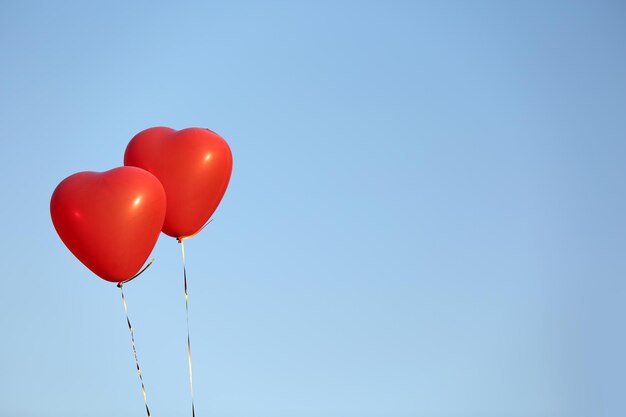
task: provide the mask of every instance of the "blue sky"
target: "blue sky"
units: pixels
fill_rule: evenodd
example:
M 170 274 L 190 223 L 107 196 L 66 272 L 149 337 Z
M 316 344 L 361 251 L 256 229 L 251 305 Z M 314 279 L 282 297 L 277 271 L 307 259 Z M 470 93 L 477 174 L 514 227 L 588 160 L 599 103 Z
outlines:
M 186 244 L 197 416 L 250 417 L 495 417 L 624 416 L 625 335 L 626 157 L 626 8 L 618 1 L 474 2 L 268 2 L 62 2 L 0 2 L 0 136 L 5 151 L 0 153 L 3 281 L 0 303 L 0 414 L 15 417 L 141 416 L 144 412 L 118 289 L 92 275 L 62 244 L 51 225 L 48 208 L 50 195 L 62 178 L 83 170 L 103 171 L 121 165 L 125 146 L 134 134 L 150 126 L 208 127 L 229 140 L 235 160 L 231 185 L 210 226 Z M 189 415 L 184 312 L 179 246 L 163 235 L 154 250 L 155 265 L 125 289 L 153 416 Z

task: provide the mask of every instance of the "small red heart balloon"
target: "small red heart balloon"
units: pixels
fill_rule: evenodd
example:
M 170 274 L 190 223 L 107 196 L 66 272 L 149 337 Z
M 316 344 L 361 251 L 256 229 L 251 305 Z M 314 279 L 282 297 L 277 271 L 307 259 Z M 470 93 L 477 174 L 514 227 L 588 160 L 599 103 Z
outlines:
M 227 188 L 232 170 L 232 155 L 226 140 L 210 130 L 201 128 L 189 128 L 178 131 L 165 127 L 153 127 L 138 133 L 127 146 L 124 158 L 124 165 L 142 168 L 152 173 L 161 181 L 167 196 L 167 210 L 162 231 L 171 237 L 182 238 L 195 234 L 203 227 L 217 208 Z
M 150 254 L 157 240 L 164 220 L 166 208 L 166 196 L 162 186 L 156 177 L 144 170 L 133 167 L 120 167 L 104 172 L 82 172 L 69 176 L 58 185 L 53 193 L 50 204 L 51 215 L 54 226 L 62 241 L 77 258 L 94 273 L 105 280 L 113 282 L 119 282 L 129 279 L 138 272 Z

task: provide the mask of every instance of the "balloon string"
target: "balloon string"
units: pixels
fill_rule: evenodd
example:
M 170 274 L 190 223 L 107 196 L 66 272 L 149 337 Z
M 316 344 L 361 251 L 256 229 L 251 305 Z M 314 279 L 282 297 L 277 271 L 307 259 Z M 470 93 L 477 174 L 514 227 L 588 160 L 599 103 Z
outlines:
M 187 335 L 187 354 L 188 358 L 189 380 L 190 391 L 191 397 L 192 413 L 192 417 L 195 417 L 195 409 L 194 400 L 193 383 L 192 360 L 190 342 L 189 312 L 187 276 L 186 273 L 186 262 L 184 246 L 184 238 L 179 238 L 178 240 L 181 246 L 182 259 L 183 267 L 184 287 L 185 301 L 186 313 Z
M 194 390 L 193 392 L 193 378 L 192 361 L 190 341 L 189 311 L 189 303 L 188 288 L 186 270 L 186 261 L 184 245 L 184 240 L 195 236 L 213 221 L 213 219 L 209 219 L 199 230 L 191 235 L 177 238 L 177 240 L 181 246 L 183 270 L 186 316 L 187 336 L 187 351 L 189 375 L 189 383 L 191 399 L 192 413 L 192 417 L 195 417 Z
M 132 326 L 129 318 L 127 306 L 122 286 L 123 286 L 123 282 L 119 282 L 118 287 L 120 288 L 123 305 L 129 330 L 131 337 L 132 347 L 138 375 L 141 383 L 141 388 L 142 392 L 147 415 L 149 417 L 151 416 L 148 406 L 147 401 L 147 397 L 142 375 L 141 369 L 139 364 L 137 352 L 135 344 L 134 334 Z M 144 268 L 140 273 L 146 269 Z

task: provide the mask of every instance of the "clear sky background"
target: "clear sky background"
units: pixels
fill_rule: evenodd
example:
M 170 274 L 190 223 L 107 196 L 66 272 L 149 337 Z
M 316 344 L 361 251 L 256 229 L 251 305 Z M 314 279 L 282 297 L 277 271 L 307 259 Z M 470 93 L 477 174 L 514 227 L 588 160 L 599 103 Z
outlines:
M 626 8 L 621 1 L 597 1 L 231 2 L 0 2 L 0 158 L 2 286 L 0 292 L 0 415 L 8 417 L 131 417 L 145 415 L 118 289 L 93 275 L 69 253 L 55 233 L 49 215 L 49 199 L 58 182 L 77 171 L 103 171 L 121 165 L 124 148 L 134 134 L 150 126 L 208 127 L 228 139 L 235 157 L 232 182 L 212 224 L 187 244 L 197 417 L 515 417 L 624 416 L 626 284 Z M 179 245 L 163 235 L 154 250 L 155 265 L 125 289 L 152 413 L 156 417 L 190 416 L 187 379 L 184 306 Z

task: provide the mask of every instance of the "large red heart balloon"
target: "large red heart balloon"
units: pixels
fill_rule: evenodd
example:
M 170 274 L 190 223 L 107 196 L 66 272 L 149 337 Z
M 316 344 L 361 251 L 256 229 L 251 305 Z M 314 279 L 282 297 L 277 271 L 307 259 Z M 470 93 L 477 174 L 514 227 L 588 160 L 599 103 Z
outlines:
M 120 167 L 104 172 L 81 172 L 70 176 L 61 182 L 54 191 L 50 204 L 51 217 L 55 228 L 63 242 L 74 255 L 95 274 L 108 281 L 119 282 L 129 279 L 138 272 L 150 254 L 157 240 L 164 220 L 166 208 L 166 197 L 163 187 L 156 177 L 144 170 L 133 167 Z
M 189 128 L 178 131 L 165 127 L 153 127 L 138 133 L 127 146 L 124 158 L 124 165 L 140 167 L 154 174 L 162 183 L 167 196 L 167 211 L 162 231 L 172 237 L 183 238 L 197 233 L 206 223 L 217 208 L 228 186 L 232 169 L 232 155 L 226 140 L 210 130 L 201 128 Z

